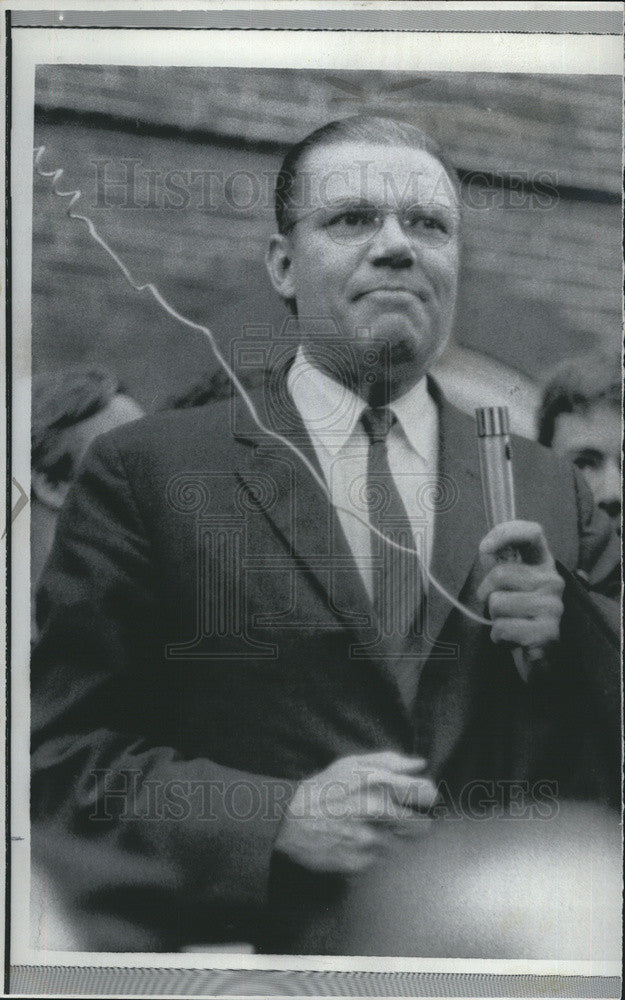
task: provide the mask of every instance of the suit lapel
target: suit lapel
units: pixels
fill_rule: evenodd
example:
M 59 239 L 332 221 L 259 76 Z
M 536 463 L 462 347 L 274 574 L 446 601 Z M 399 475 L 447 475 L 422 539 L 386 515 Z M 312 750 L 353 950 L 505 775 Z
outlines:
M 232 403 L 236 408 L 235 435 L 246 447 L 237 475 L 251 498 L 260 495 L 270 496 L 270 502 L 257 504 L 285 549 L 285 566 L 295 562 L 305 573 L 335 620 L 353 631 L 355 656 L 370 656 L 400 695 L 392 668 L 385 660 L 383 648 L 375 640 L 370 601 L 334 508 L 300 455 L 259 429 L 239 399 Z M 445 501 L 436 517 L 431 573 L 455 596 L 459 594 L 475 560 L 479 543 L 486 532 L 473 421 L 445 401 L 432 379 L 429 388 L 439 408 L 439 482 Z M 286 391 L 285 369 L 281 392 L 273 395 L 280 400 L 281 414 L 267 414 L 262 389 L 251 395 L 262 422 L 284 436 L 307 458 L 318 475 L 322 475 L 313 445 Z M 421 667 L 429 656 L 453 656 L 453 647 L 435 642 L 453 607 L 430 585 L 426 633 L 419 644 L 418 661 Z M 407 713 L 409 706 L 403 701 L 402 706 Z
M 306 572 L 330 612 L 344 625 L 355 629 L 360 639 L 363 628 L 369 641 L 371 636 L 371 607 L 365 587 L 344 534 L 338 517 L 325 491 L 302 459 L 303 454 L 322 481 L 323 477 L 312 441 L 286 391 L 286 369 L 281 380 L 282 391 L 274 394 L 280 402 L 280 414 L 267 414 L 262 392 L 252 394 L 254 403 L 263 423 L 288 439 L 300 454 L 259 429 L 247 411 L 241 414 L 242 402 L 235 403 L 240 412 L 237 437 L 248 446 L 244 464 L 240 465 L 237 474 L 252 498 L 268 488 L 272 502 L 258 505 L 284 546 L 286 561 L 291 565 L 293 560 Z
M 431 563 L 431 573 L 454 597 L 458 597 L 476 560 L 479 544 L 487 531 L 483 503 L 476 436 L 473 421 L 446 401 L 434 381 L 430 379 L 430 390 L 439 407 L 439 455 L 438 472 L 441 502 L 435 520 L 433 553 Z M 430 583 L 428 602 L 427 630 L 422 654 L 437 653 L 436 640 L 447 618 L 454 608 Z M 437 654 L 445 656 L 445 651 L 441 648 Z

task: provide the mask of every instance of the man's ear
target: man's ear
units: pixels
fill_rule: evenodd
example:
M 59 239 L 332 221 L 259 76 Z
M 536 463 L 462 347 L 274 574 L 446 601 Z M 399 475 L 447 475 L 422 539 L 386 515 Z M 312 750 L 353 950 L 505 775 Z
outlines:
M 67 495 L 70 486 L 69 482 L 62 480 L 56 483 L 50 480 L 48 476 L 43 472 L 33 469 L 31 475 L 31 489 L 37 500 L 43 504 L 54 510 L 60 510 Z
M 274 234 L 271 238 L 265 258 L 266 265 L 273 287 L 282 298 L 287 300 L 296 298 L 294 267 L 291 242 L 287 236 L 282 234 Z

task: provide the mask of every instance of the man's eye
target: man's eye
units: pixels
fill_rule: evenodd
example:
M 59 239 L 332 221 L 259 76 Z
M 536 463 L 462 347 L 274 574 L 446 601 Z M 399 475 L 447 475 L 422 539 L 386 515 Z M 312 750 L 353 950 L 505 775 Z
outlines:
M 597 469 L 600 464 L 600 460 L 598 456 L 583 454 L 577 456 L 573 459 L 575 466 L 581 470 L 584 469 Z
M 446 220 L 434 215 L 425 215 L 421 212 L 417 213 L 406 215 L 406 224 L 409 228 L 414 230 L 420 228 L 426 231 L 448 235 L 449 231 L 449 225 Z
M 372 225 L 375 219 L 375 213 L 366 210 L 354 209 L 350 209 L 337 214 L 329 220 L 328 225 L 333 227 L 356 228 L 368 226 Z

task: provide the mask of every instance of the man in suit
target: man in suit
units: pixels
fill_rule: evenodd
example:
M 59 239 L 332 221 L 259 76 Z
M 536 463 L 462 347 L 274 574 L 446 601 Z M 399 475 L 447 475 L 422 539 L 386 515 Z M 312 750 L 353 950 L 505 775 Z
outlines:
M 614 562 L 612 533 L 571 471 L 530 442 L 514 441 L 519 520 L 486 532 L 472 421 L 449 406 L 426 375 L 451 335 L 459 265 L 460 198 L 456 177 L 433 142 L 410 124 L 365 115 L 326 126 L 289 152 L 275 186 L 278 227 L 266 257 L 271 282 L 293 311 L 297 342 L 289 352 L 279 337 L 269 352 L 281 357 L 263 387 L 249 397 L 150 418 L 100 440 L 91 450 L 61 519 L 56 546 L 40 591 L 41 639 L 33 661 L 33 843 L 44 864 L 68 885 L 90 949 L 174 949 L 197 940 L 250 940 L 279 950 L 288 947 L 283 897 L 309 883 L 309 902 L 377 865 L 400 843 L 428 837 L 440 789 L 456 803 L 475 780 L 491 782 L 504 809 L 512 781 L 547 784 L 550 795 L 616 803 L 619 784 L 618 644 L 574 571 L 605 592 Z M 497 552 L 514 544 L 524 562 L 497 562 Z M 510 650 L 524 650 L 522 677 Z

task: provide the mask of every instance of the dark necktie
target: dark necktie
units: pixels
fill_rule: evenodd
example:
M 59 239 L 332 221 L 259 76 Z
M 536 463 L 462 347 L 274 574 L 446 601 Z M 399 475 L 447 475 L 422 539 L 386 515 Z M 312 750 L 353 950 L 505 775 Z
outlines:
M 367 471 L 367 492 L 369 520 L 385 537 L 405 547 L 400 550 L 389 544 L 372 531 L 371 538 L 373 562 L 374 598 L 373 602 L 379 634 L 392 661 L 404 660 L 402 666 L 395 661 L 394 672 L 406 697 L 413 695 L 412 644 L 410 640 L 420 633 L 423 607 L 423 584 L 413 534 L 405 507 L 399 493 L 388 462 L 387 441 L 388 432 L 396 421 L 395 415 L 387 407 L 366 408 L 360 419 L 369 439 Z

